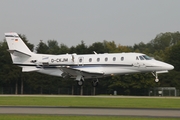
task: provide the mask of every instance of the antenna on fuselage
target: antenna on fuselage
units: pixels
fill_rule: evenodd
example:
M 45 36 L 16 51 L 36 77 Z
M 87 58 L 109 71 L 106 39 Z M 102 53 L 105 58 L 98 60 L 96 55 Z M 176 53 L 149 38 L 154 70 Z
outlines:
M 94 51 L 93 50 L 94 54 L 98 54 Z

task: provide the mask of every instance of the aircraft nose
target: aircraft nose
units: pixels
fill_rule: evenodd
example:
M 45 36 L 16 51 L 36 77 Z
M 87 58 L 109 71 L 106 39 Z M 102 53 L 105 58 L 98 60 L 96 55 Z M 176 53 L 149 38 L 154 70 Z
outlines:
M 171 70 L 174 69 L 174 66 L 170 64 L 166 64 L 166 66 L 167 70 Z

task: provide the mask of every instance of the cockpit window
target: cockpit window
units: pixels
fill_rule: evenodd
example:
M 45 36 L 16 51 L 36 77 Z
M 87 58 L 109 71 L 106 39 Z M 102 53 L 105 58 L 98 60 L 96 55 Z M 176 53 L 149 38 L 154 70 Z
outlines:
M 141 55 L 143 56 L 139 56 L 140 60 L 152 60 L 152 58 L 146 55 Z M 138 57 L 136 57 L 136 60 L 138 60 Z
M 144 57 L 143 56 L 139 56 L 140 60 L 144 60 Z
M 146 55 L 143 55 L 143 57 L 147 60 L 152 60 L 152 58 Z

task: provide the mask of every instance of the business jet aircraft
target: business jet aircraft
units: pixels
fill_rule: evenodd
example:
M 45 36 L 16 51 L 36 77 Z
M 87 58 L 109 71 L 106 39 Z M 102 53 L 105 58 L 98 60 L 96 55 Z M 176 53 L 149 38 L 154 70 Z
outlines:
M 42 73 L 56 76 L 65 77 L 67 76 L 75 79 L 80 86 L 83 85 L 84 79 L 92 79 L 92 82 L 94 87 L 98 85 L 98 78 L 106 77 L 109 76 L 127 74 L 138 73 L 151 72 L 155 77 L 155 81 L 157 82 L 159 81 L 158 77 L 158 73 L 164 73 L 169 71 L 167 70 L 171 70 L 175 67 L 171 65 L 151 58 L 144 54 L 140 53 L 113 53 L 109 54 L 107 53 L 101 54 L 97 54 L 95 51 L 94 54 L 86 54 L 82 55 L 72 54 L 54 55 L 42 54 L 37 54 L 30 51 L 29 49 L 22 40 L 17 33 L 12 32 L 10 33 L 5 33 L 5 37 L 8 45 L 10 54 L 13 62 L 13 64 L 17 65 L 21 67 L 23 72 L 29 72 L 36 71 Z

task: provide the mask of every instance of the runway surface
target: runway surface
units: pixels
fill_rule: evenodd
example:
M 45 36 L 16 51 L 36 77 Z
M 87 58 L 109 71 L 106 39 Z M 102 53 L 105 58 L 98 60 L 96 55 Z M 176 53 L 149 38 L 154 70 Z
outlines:
M 80 108 L 62 107 L 34 107 L 22 106 L 24 107 L 19 106 L 15 107 L 16 106 L 0 106 L 0 114 L 32 114 L 57 115 L 85 115 L 92 116 L 90 115 L 97 116 L 127 116 L 146 117 L 167 117 L 180 118 L 180 109 L 131 109 L 113 108 Z

